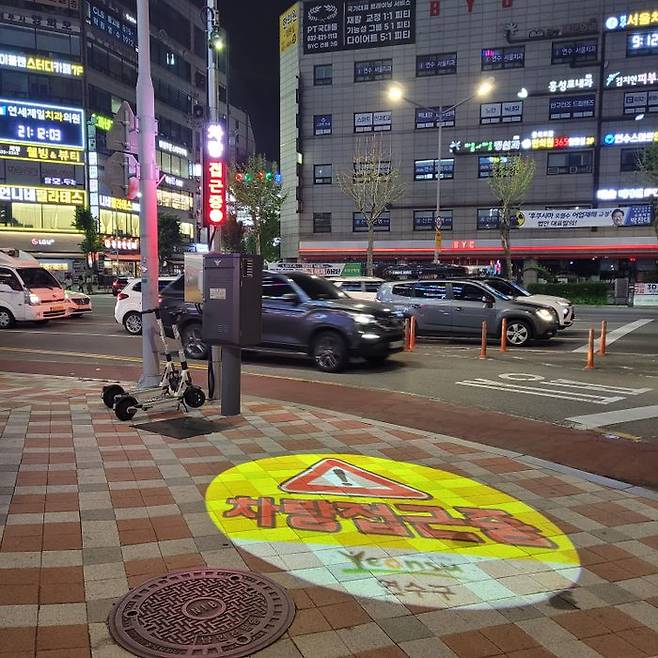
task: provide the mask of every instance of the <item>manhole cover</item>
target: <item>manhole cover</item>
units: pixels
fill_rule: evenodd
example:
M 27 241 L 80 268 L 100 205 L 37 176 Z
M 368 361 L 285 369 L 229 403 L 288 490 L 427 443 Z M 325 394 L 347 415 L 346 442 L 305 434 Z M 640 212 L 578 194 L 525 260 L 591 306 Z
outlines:
M 197 656 L 224 658 L 236 658 L 254 653 L 273 643 L 285 632 L 292 622 L 295 612 L 294 605 L 283 588 L 273 582 L 254 573 L 206 568 L 175 572 L 148 581 L 130 592 L 113 607 L 108 619 L 110 633 L 116 642 L 130 652 L 143 658 L 159 658 L 175 656 Z
M 134 426 L 135 428 L 151 432 L 176 439 L 186 439 L 198 436 L 210 434 L 214 432 L 219 432 L 229 426 L 200 418 L 184 416 L 183 417 L 143 423 Z

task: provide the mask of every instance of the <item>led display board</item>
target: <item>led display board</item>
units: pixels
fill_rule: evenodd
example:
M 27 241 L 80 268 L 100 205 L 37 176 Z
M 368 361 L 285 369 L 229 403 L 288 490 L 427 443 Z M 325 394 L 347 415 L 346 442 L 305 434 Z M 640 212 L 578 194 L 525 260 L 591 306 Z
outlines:
M 0 99 L 0 139 L 9 142 L 50 147 L 50 146 L 73 149 L 84 149 L 84 109 L 5 99 Z

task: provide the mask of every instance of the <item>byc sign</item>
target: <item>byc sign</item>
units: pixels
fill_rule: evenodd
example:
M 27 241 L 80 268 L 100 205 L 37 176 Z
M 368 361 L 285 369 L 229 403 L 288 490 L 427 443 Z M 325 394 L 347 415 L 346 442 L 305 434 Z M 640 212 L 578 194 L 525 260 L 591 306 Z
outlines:
M 204 154 L 203 175 L 204 208 L 203 221 L 204 226 L 219 226 L 226 220 L 226 200 L 227 166 L 225 161 L 226 139 L 224 127 L 221 123 L 210 123 L 206 127 Z

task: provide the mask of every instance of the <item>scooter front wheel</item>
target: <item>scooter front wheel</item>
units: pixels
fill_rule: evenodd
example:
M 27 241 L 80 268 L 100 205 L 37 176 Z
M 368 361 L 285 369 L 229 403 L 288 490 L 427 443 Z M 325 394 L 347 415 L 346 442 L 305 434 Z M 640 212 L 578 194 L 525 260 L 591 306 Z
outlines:
M 108 408 L 112 409 L 114 406 L 116 398 L 125 394 L 123 387 L 117 384 L 113 384 L 103 388 L 102 399 L 104 403 Z
M 204 392 L 200 387 L 196 386 L 189 386 L 185 391 L 183 395 L 183 399 L 186 405 L 192 408 L 197 408 L 202 407 L 206 400 L 206 396 Z
M 117 400 L 114 408 L 117 418 L 122 421 L 128 421 L 133 418 L 137 410 L 138 401 L 133 396 L 125 396 Z

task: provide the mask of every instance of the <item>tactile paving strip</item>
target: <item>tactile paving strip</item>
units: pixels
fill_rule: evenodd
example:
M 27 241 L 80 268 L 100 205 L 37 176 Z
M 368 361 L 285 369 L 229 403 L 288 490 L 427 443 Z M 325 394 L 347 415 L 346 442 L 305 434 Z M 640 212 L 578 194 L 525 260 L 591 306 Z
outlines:
M 205 657 L 236 658 L 252 654 L 275 642 L 289 627 L 295 614 L 294 604 L 284 589 L 277 584 L 257 574 L 241 571 L 201 568 L 174 572 L 148 581 L 133 590 L 115 604 L 108 618 L 109 630 L 115 641 L 128 651 L 143 658 L 156 658 L 201 655 Z

